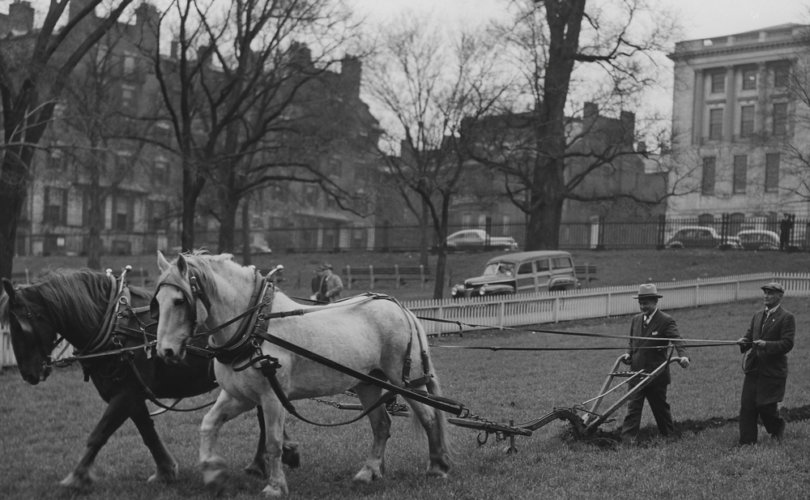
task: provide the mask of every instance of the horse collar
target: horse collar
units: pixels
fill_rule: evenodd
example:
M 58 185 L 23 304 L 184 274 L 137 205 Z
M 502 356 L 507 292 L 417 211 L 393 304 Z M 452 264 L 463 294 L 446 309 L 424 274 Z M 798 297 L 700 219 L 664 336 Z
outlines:
M 250 314 L 247 318 L 243 319 L 236 333 L 224 344 L 220 346 L 212 346 L 209 339 L 209 346 L 213 351 L 217 360 L 225 364 L 231 364 L 240 359 L 250 356 L 255 343 L 251 342 L 256 331 L 266 331 L 267 321 L 271 315 L 264 313 L 265 308 L 269 311 L 272 306 L 275 289 L 274 285 L 262 277 L 257 271 L 255 277 L 254 291 L 246 313 L 234 319 Z

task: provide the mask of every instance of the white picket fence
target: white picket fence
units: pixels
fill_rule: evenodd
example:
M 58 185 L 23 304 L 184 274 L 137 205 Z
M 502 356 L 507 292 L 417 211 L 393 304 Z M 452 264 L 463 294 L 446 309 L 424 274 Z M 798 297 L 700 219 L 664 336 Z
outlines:
M 584 289 L 564 292 L 512 295 L 463 299 L 404 301 L 404 305 L 422 319 L 422 323 L 429 335 L 439 335 L 459 333 L 458 321 L 463 324 L 466 331 L 475 328 L 501 328 L 632 314 L 638 312 L 638 306 L 633 297 L 637 292 L 637 286 L 622 286 Z M 663 309 L 667 310 L 733 302 L 762 296 L 761 285 L 774 279 L 782 283 L 786 290 L 786 295 L 803 297 L 810 296 L 810 273 L 762 273 L 737 276 L 656 284 L 659 291 L 664 297 L 661 303 Z M 0 367 L 16 366 L 7 326 L 0 324 Z M 61 356 L 69 356 L 71 352 L 67 350 Z M 428 318 L 445 321 L 432 321 Z M 478 325 L 472 328 L 466 325 Z

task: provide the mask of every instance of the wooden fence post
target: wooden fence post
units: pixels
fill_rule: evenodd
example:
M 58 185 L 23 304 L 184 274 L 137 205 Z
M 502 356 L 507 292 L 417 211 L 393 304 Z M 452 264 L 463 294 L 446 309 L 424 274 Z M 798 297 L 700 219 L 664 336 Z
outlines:
M 352 288 L 352 282 L 351 267 L 350 265 L 346 265 L 345 270 L 347 283 L 347 287 L 350 291 Z

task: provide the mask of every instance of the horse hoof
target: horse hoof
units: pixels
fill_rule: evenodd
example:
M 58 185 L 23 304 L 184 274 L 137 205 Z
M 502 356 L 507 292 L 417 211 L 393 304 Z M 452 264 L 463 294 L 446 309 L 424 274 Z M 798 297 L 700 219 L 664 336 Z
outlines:
M 262 491 L 263 496 L 266 498 L 277 498 L 285 496 L 289 493 L 286 484 L 280 485 L 270 485 L 268 484 Z
M 227 473 L 223 470 L 212 470 L 208 471 L 203 471 L 203 481 L 206 489 L 215 497 L 222 496 L 225 492 L 227 481 Z
M 78 473 L 72 472 L 59 483 L 61 487 L 76 490 L 87 490 L 91 488 L 95 478 L 91 473 Z
M 148 478 L 147 483 L 154 483 L 158 482 L 163 483 L 169 483 L 173 482 L 178 479 L 179 470 L 179 466 L 175 462 L 170 468 L 166 469 L 159 469 L 152 475 Z
M 375 470 L 367 466 L 365 466 L 354 476 L 353 481 L 357 483 L 368 484 L 383 477 L 381 472 L 379 470 Z
M 282 452 L 282 463 L 286 465 L 292 469 L 300 467 L 300 455 L 298 451 L 297 446 L 284 446 Z
M 447 472 L 440 469 L 430 469 L 426 472 L 428 476 L 433 478 L 446 479 L 448 478 L 448 474 Z

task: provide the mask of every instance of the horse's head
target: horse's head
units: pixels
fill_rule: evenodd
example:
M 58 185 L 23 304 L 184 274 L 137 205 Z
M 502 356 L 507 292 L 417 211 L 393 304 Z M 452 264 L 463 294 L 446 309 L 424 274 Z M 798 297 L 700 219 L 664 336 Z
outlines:
M 182 253 L 171 263 L 158 251 L 158 266 L 161 273 L 151 305 L 152 314 L 158 319 L 157 334 L 157 351 L 160 357 L 169 362 L 180 362 L 185 356 L 187 343 L 195 331 L 198 322 L 204 322 L 208 315 L 209 303 L 201 285 L 198 273 L 192 269 Z
M 24 289 L 15 289 L 9 280 L 3 278 L 2 282 L 5 299 L 0 299 L 0 324 L 9 326 L 12 346 L 20 373 L 24 380 L 33 385 L 45 380 L 51 372 L 50 355 L 54 348 L 58 336 L 55 329 L 47 318 L 43 306 L 27 297 Z

